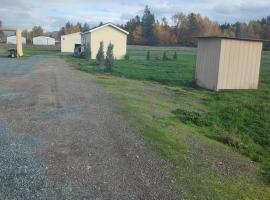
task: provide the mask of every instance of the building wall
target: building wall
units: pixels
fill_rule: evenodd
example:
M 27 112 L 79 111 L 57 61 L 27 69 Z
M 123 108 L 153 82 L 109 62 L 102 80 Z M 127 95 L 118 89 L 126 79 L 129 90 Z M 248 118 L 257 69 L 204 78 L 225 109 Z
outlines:
M 114 47 L 113 51 L 114 55 L 117 59 L 120 59 L 124 57 L 126 53 L 127 45 L 127 35 L 116 29 L 110 26 L 108 26 L 103 28 L 102 28 L 91 33 L 91 42 L 90 40 L 91 48 L 91 52 L 92 58 L 96 58 L 100 44 L 101 41 L 105 42 L 104 43 L 104 53 L 106 54 L 107 47 L 111 42 L 114 46 Z
M 7 38 L 7 44 L 16 44 L 16 36 L 10 36 L 8 37 Z M 26 38 L 22 37 L 21 38 L 22 44 L 26 44 Z
M 225 39 L 221 39 L 221 47 L 220 62 L 218 84 L 217 89 L 256 89 L 258 88 L 262 49 L 262 42 L 248 41 L 233 40 Z
M 91 33 L 89 32 L 87 33 L 85 33 L 81 35 L 81 41 L 82 47 L 82 51 L 86 53 L 88 52 L 89 54 L 89 58 L 90 56 L 90 52 L 91 46 L 90 41 L 91 43 Z M 94 56 L 90 57 L 93 59 L 96 57 Z
M 217 90 L 217 85 L 219 62 L 220 55 L 221 41 L 220 39 L 199 39 L 198 43 L 197 56 L 196 79 L 197 85 L 204 88 L 212 90 Z
M 46 37 L 40 36 L 42 37 L 34 37 L 33 40 L 33 44 L 36 45 L 55 45 L 55 40 L 54 38 Z
M 61 36 L 61 52 L 73 53 L 74 51 L 75 44 L 81 44 L 81 34 L 79 31 L 78 33 L 68 34 L 70 35 L 65 35 Z

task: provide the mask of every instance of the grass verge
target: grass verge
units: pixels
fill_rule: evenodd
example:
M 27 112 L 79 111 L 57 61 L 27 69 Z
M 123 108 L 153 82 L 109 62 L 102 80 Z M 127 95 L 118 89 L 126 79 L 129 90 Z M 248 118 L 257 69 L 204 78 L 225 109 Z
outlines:
M 204 90 L 194 87 L 194 81 L 193 77 L 195 65 L 195 52 L 178 52 L 178 61 L 163 61 L 155 60 L 153 55 L 151 61 L 144 61 L 145 51 L 130 51 L 131 61 L 117 61 L 115 71 L 109 75 L 101 76 L 102 70 L 92 61 L 69 57 L 65 57 L 66 61 L 75 64 L 79 70 L 94 74 L 91 78 L 103 85 L 106 90 L 117 99 L 121 112 L 136 128 L 142 132 L 141 136 L 158 153 L 175 164 L 171 174 L 179 184 L 184 187 L 188 199 L 270 199 L 270 189 L 266 179 L 270 164 L 270 126 L 270 117 L 269 113 L 270 103 L 270 69 L 270 54 L 265 52 L 263 56 L 260 91 L 229 91 L 217 93 Z M 265 171 L 263 177 L 257 166 Z M 237 153 L 238 151 L 252 160 L 250 160 Z M 150 55 L 161 54 L 163 52 L 155 52 Z M 169 51 L 169 57 L 173 53 Z

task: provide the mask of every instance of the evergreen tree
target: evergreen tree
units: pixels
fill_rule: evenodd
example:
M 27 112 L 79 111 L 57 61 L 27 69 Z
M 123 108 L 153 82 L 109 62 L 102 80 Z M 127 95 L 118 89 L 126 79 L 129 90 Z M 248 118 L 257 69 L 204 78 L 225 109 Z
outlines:
M 114 58 L 113 51 L 114 45 L 110 43 L 107 48 L 106 57 L 105 63 L 106 71 L 111 71 L 113 70 L 114 62 Z
M 142 35 L 146 45 L 152 45 L 156 44 L 156 39 L 154 31 L 155 21 L 155 19 L 154 14 L 152 14 L 148 6 L 146 6 L 144 11 L 144 15 L 143 15 L 141 23 L 142 23 L 142 27 L 143 31 Z
M 100 46 L 98 52 L 96 56 L 96 60 L 98 61 L 99 65 L 103 65 L 104 63 L 104 44 L 102 40 L 100 43 Z
M 90 30 L 90 28 L 88 24 L 86 23 L 85 22 L 82 28 L 82 32 L 86 32 Z
M 0 41 L 1 43 L 4 39 L 4 35 L 3 31 L 0 31 Z M 0 28 L 2 28 L 2 21 L 0 19 Z
M 167 53 L 168 52 L 164 51 L 163 55 L 163 59 L 162 57 L 163 61 L 168 61 L 169 59 L 167 55 Z
M 77 22 L 77 25 L 76 25 L 79 30 L 82 31 L 82 27 L 81 23 Z
M 174 51 L 173 60 L 177 60 L 177 53 L 175 52 Z
M 146 56 L 146 60 L 150 60 L 150 51 L 148 51 Z

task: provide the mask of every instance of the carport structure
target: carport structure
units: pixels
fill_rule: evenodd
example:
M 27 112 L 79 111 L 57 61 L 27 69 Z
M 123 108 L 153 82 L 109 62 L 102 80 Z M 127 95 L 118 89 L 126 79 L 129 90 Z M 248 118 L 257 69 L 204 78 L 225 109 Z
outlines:
M 0 29 L 0 31 L 7 32 L 15 32 L 16 34 L 16 46 L 17 58 L 21 57 L 22 55 L 23 57 L 22 39 L 22 35 L 21 37 L 22 31 L 19 29 Z

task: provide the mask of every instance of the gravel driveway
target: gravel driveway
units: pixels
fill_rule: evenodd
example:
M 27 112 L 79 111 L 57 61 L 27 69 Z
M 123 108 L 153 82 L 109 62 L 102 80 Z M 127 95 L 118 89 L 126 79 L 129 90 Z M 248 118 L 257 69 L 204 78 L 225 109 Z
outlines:
M 136 131 L 132 130 L 123 118 L 113 111 L 110 97 L 105 94 L 102 89 L 89 79 L 89 75 L 75 70 L 57 57 L 48 57 L 36 56 L 29 59 L 16 60 L 0 58 L 0 199 L 148 199 L 181 199 L 181 191 L 174 186 L 167 173 L 169 166 L 166 162 L 154 154 L 144 146 L 142 141 L 136 138 Z

